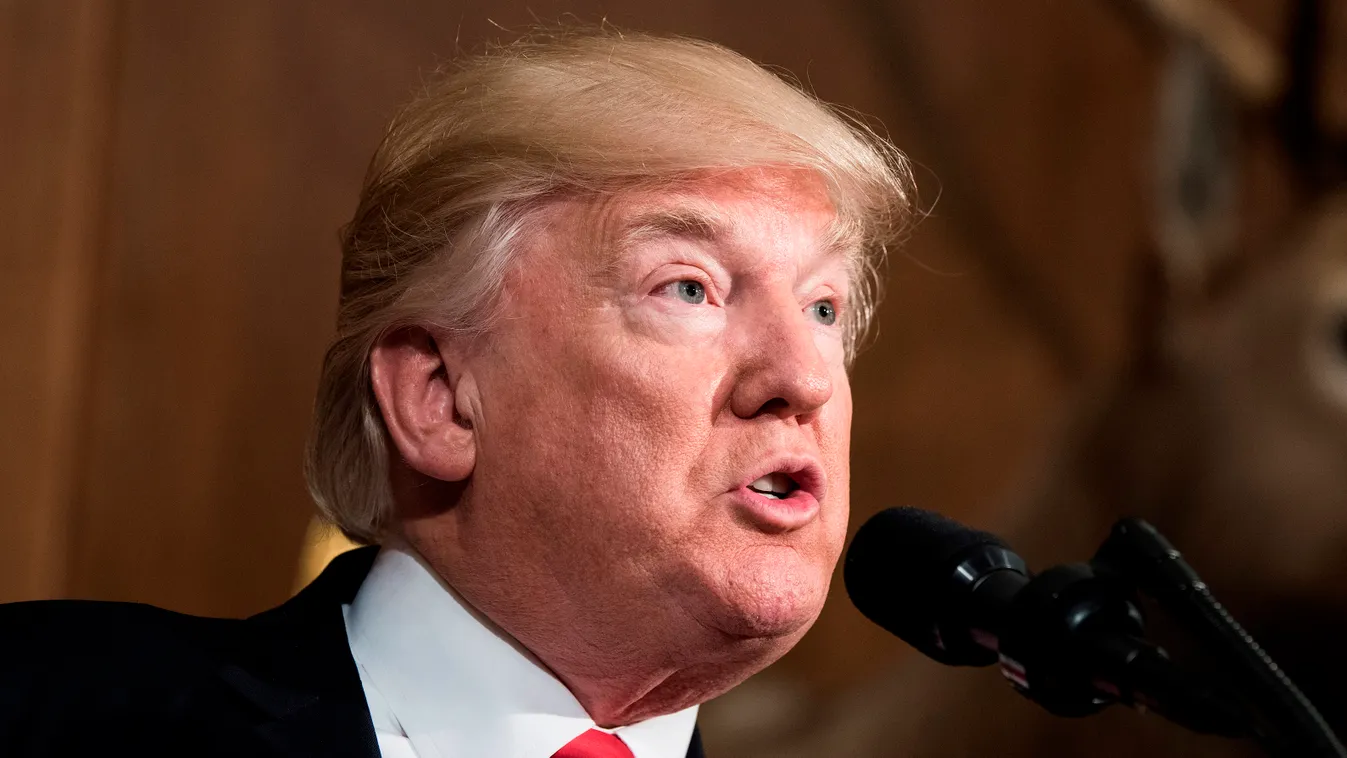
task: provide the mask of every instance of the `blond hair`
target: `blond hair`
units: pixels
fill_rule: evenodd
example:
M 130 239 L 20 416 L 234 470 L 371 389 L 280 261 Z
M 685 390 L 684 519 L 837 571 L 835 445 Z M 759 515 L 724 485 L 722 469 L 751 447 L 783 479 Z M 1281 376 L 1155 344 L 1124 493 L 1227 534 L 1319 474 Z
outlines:
M 306 477 L 321 514 L 356 542 L 378 542 L 392 515 L 387 433 L 370 384 L 369 354 L 382 335 L 405 325 L 429 323 L 464 334 L 480 333 L 489 321 L 517 238 L 541 203 L 561 192 L 610 193 L 637 185 L 656 187 L 705 172 L 774 166 L 810 169 L 825 181 L 842 226 L 855 241 L 852 307 L 844 328 L 850 358 L 871 320 L 879 294 L 878 264 L 909 218 L 910 178 L 904 156 L 867 128 L 735 52 L 707 41 L 590 29 L 540 34 L 465 59 L 436 78 L 395 117 L 371 162 L 355 215 L 342 234 L 342 281 L 337 330 L 323 363 L 307 452 Z

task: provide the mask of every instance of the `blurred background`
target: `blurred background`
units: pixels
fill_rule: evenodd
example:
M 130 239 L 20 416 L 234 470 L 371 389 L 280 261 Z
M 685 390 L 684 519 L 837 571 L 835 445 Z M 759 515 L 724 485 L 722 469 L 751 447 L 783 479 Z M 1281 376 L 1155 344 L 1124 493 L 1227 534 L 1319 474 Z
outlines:
M 1117 515 L 1136 512 L 1157 523 L 1342 727 L 1347 710 L 1331 684 L 1347 672 L 1347 204 L 1338 199 L 1347 130 L 1347 4 L 1332 0 L 941 0 L 778 0 L 770 5 L 720 0 L 530 0 L 312 1 L 0 0 L 0 588 L 0 601 L 63 597 L 141 601 L 195 614 L 245 616 L 284 601 L 295 583 L 312 513 L 299 466 L 319 364 L 334 322 L 339 260 L 337 230 L 352 212 L 365 165 L 394 109 L 436 65 L 539 20 L 577 19 L 709 38 L 792 73 L 821 97 L 866 115 L 913 159 L 926 216 L 892 260 L 877 339 L 854 368 L 853 528 L 882 507 L 912 503 L 1006 534 L 1034 566 L 1089 557 Z M 860 617 L 837 583 L 819 624 L 787 658 L 703 711 L 711 755 L 1036 756 L 1241 755 L 1224 740 L 1190 739 L 1162 722 L 1124 711 L 1077 722 L 1049 720 L 1003 685 L 994 671 L 941 671 Z

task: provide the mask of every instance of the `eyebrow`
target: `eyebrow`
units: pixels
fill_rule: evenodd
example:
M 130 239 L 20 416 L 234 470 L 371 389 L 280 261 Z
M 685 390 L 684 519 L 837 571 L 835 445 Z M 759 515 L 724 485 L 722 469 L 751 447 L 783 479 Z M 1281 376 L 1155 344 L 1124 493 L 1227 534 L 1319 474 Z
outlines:
M 642 213 L 627 222 L 618 236 L 618 249 L 624 249 L 649 240 L 670 237 L 682 238 L 705 242 L 713 242 L 727 236 L 727 227 L 724 220 L 693 208 L 665 208 Z
M 702 242 L 714 242 L 729 236 L 728 222 L 721 217 L 690 207 L 656 209 L 637 215 L 624 224 L 618 235 L 614 253 L 653 239 L 679 238 Z M 858 251 L 859 241 L 854 233 L 835 220 L 827 230 L 822 241 L 823 257 L 837 257 L 849 262 Z

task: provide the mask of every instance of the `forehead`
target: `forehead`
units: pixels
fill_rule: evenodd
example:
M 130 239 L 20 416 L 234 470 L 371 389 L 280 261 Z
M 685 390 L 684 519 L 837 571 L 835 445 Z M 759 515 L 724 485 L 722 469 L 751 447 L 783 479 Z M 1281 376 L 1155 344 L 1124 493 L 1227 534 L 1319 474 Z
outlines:
M 586 247 L 603 262 L 616 263 L 633 248 L 650 239 L 675 238 L 729 245 L 748 245 L 789 236 L 806 246 L 811 257 L 836 258 L 848 263 L 857 245 L 840 219 L 824 182 L 810 171 L 779 169 L 752 169 L 694 177 L 660 188 L 628 191 L 599 200 L 590 206 L 586 225 L 595 239 Z

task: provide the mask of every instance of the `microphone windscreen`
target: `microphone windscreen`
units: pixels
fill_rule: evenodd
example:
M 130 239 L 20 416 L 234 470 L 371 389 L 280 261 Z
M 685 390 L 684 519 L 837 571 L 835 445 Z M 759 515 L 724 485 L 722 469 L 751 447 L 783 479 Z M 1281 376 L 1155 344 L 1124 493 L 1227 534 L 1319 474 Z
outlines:
M 992 534 L 975 530 L 931 512 L 909 507 L 889 509 L 878 513 L 861 526 L 847 551 L 844 563 L 844 584 L 854 605 L 869 619 L 935 660 L 952 665 L 966 665 L 967 661 L 951 657 L 938 643 L 937 626 L 949 597 L 955 591 L 954 572 L 971 549 L 988 545 L 1005 548 L 1005 544 Z

